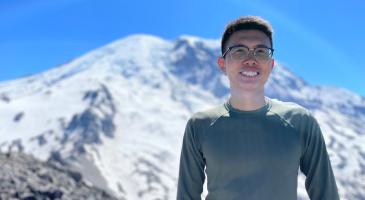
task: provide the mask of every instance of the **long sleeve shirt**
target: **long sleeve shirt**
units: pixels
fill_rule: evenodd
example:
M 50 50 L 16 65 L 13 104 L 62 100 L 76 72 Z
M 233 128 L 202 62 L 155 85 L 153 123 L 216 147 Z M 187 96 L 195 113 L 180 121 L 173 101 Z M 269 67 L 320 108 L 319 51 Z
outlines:
M 240 200 L 244 199 L 253 200 L 297 200 L 297 190 L 298 168 L 306 175 L 305 187 L 311 200 L 339 200 L 337 188 L 323 137 L 318 123 L 307 110 L 293 103 L 286 103 L 276 100 L 268 99 L 268 103 L 263 107 L 254 111 L 243 111 L 233 108 L 228 102 L 218 107 L 205 111 L 197 113 L 191 117 L 186 126 L 181 153 L 177 194 L 177 200 L 197 200 L 201 198 L 206 172 L 208 192 L 206 200 Z

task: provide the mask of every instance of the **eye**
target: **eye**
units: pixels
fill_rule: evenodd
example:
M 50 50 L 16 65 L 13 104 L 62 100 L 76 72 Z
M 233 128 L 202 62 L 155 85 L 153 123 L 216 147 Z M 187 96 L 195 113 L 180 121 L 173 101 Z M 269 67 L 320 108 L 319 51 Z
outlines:
M 234 47 L 236 48 L 232 48 L 231 52 L 234 53 L 243 54 L 248 53 L 248 49 L 244 47 Z
M 260 56 L 269 56 L 270 54 L 270 49 L 266 48 L 256 48 L 254 52 L 255 52 L 255 55 Z
M 245 58 L 248 54 L 249 50 L 247 48 L 243 47 L 235 47 L 231 50 L 230 54 L 233 59 L 237 59 L 237 60 Z

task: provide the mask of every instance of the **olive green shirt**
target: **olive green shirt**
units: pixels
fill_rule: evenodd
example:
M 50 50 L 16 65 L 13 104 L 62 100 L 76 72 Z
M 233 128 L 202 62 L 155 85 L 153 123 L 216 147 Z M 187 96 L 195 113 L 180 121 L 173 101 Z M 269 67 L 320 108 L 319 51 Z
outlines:
M 293 200 L 297 199 L 298 168 L 306 175 L 305 187 L 311 200 L 339 200 L 337 188 L 323 137 L 318 123 L 307 110 L 294 103 L 289 103 L 267 98 L 267 105 L 255 111 L 243 111 L 233 108 L 228 102 L 216 108 L 194 114 L 188 122 L 185 131 L 181 153 L 177 195 L 177 200 L 194 200 L 201 199 L 201 195 L 205 178 L 204 169 L 207 176 L 207 184 L 208 192 L 206 200 Z

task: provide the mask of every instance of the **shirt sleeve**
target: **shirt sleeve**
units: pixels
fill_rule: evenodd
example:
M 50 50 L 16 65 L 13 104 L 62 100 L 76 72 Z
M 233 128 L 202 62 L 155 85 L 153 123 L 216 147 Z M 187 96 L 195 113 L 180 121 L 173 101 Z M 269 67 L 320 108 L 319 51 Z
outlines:
M 302 172 L 306 175 L 305 186 L 308 194 L 311 200 L 339 200 L 338 192 L 334 176 L 323 136 L 319 126 L 317 122 L 313 117 L 309 116 L 308 124 L 306 124 L 306 131 L 304 140 L 305 144 L 303 153 L 300 162 L 300 168 Z
M 193 126 L 192 120 L 189 120 L 186 126 L 183 141 L 181 152 L 178 182 L 177 195 L 177 200 L 196 200 L 201 199 L 201 194 L 203 190 L 203 186 L 205 178 L 204 170 L 205 166 L 205 161 L 202 154 L 199 141 Z

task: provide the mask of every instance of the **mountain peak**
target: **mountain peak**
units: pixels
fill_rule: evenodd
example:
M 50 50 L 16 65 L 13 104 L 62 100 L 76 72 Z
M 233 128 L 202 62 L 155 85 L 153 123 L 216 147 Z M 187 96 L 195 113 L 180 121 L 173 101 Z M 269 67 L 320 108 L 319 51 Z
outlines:
M 114 47 L 120 45 L 125 46 L 123 45 L 128 45 L 128 47 L 126 48 L 133 47 L 133 44 L 141 45 L 154 44 L 162 44 L 167 42 L 167 41 L 157 36 L 152 35 L 148 34 L 134 34 L 112 42 L 108 45 L 105 46 Z
M 220 40 L 216 39 L 209 39 L 201 38 L 196 36 L 188 35 L 180 35 L 182 36 L 178 37 L 176 41 L 178 42 L 182 42 L 183 41 L 187 43 L 188 44 L 193 47 L 197 45 L 197 44 L 201 45 L 202 44 L 205 46 L 213 49 L 220 48 Z
M 15 149 L 33 154 L 39 158 L 48 158 L 52 152 L 57 152 L 70 163 L 75 163 L 85 173 L 84 177 L 89 181 L 103 185 L 120 196 L 125 196 L 129 199 L 173 199 L 175 195 L 177 170 L 181 143 L 184 126 L 190 115 L 199 110 L 213 106 L 226 100 L 229 95 L 229 83 L 226 77 L 218 68 L 216 60 L 220 54 L 219 41 L 184 35 L 174 40 L 166 40 L 153 35 L 137 34 L 115 41 L 61 66 L 40 74 L 7 83 L 0 84 L 0 151 Z M 289 70 L 278 61 L 267 85 L 266 95 L 281 100 L 295 102 L 311 110 L 321 125 L 328 147 L 341 194 L 348 199 L 365 196 L 364 184 L 356 179 L 364 179 L 365 157 L 363 126 L 365 122 L 365 100 L 343 89 L 309 85 Z M 330 102 L 328 98 L 336 99 Z

